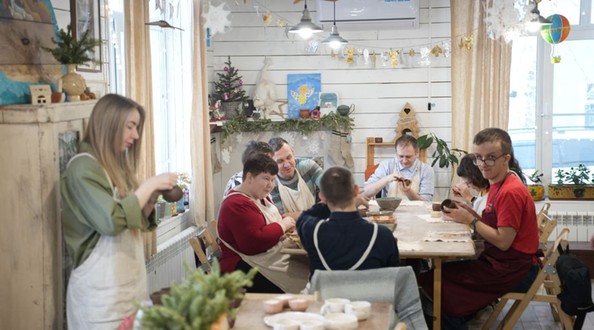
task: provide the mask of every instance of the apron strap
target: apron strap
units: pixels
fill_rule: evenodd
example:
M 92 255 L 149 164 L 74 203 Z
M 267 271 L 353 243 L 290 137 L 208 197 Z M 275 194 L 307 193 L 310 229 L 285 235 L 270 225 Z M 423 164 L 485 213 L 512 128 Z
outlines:
M 373 231 L 372 236 L 368 245 L 362 256 L 360 258 L 355 264 L 347 270 L 354 270 L 358 268 L 366 259 L 371 251 L 372 248 L 375 242 L 377 237 L 378 227 L 377 223 L 373 223 Z M 329 219 L 325 219 L 318 222 L 315 227 L 313 235 L 314 245 L 316 249 L 318 255 L 322 263 L 326 270 L 332 271 L 332 270 L 327 263 L 321 252 L 319 248 L 318 236 L 319 228 L 321 224 L 329 221 Z

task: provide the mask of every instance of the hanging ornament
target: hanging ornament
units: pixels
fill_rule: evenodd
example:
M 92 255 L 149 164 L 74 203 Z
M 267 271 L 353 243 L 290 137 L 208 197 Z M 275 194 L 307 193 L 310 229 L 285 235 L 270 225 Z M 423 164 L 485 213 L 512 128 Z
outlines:
M 556 64 L 561 62 L 561 56 L 557 52 L 557 44 L 562 43 L 568 36 L 570 32 L 571 27 L 567 18 L 559 14 L 554 14 L 546 18 L 552 22 L 552 24 L 548 26 L 542 26 L 540 31 L 543 39 L 548 43 L 552 45 L 551 54 L 551 63 Z
M 411 48 L 408 52 L 408 54 L 410 57 L 414 57 L 416 55 L 416 51 L 415 50 Z
M 485 7 L 485 15 L 484 22 L 486 26 L 487 34 L 491 39 L 497 39 L 501 37 L 508 43 L 513 40 L 525 34 L 527 23 L 534 19 L 535 14 L 531 12 L 534 8 L 536 2 L 540 2 L 540 0 L 499 0 L 497 1 L 490 1 Z
M 347 55 L 346 56 L 346 63 L 349 64 L 353 64 L 354 62 L 354 58 L 353 60 L 355 49 L 351 47 L 348 47 L 346 50 Z
M 319 41 L 313 39 L 309 41 L 308 46 L 306 50 L 308 53 L 313 54 L 317 52 L 319 45 Z
M 398 64 L 398 62 L 397 57 L 399 52 L 396 50 L 390 50 L 389 53 L 391 65 L 394 69 Z
M 447 58 L 450 56 L 451 52 L 451 49 L 450 44 L 451 43 L 443 41 L 445 42 L 442 42 L 443 55 L 446 59 Z
M 263 16 L 262 14 L 262 19 L 266 25 L 266 26 L 270 26 L 270 25 L 272 22 L 272 13 L 269 9 Z
M 377 55 L 375 51 L 376 50 L 373 50 L 371 55 L 371 59 L 372 65 L 375 69 L 376 66 L 377 60 Z
M 466 35 L 468 36 L 463 36 L 460 41 L 459 47 L 462 48 L 466 48 L 467 50 L 471 50 L 473 46 L 473 35 Z
M 209 28 L 211 37 L 218 33 L 224 33 L 226 28 L 232 26 L 228 16 L 230 12 L 224 9 L 225 3 L 221 3 L 220 5 L 216 6 L 209 2 L 208 11 L 203 14 L 203 18 L 205 19 L 205 28 Z
M 428 47 L 424 47 L 420 49 L 420 56 L 419 64 L 425 66 L 429 66 L 431 63 L 430 58 L 429 60 L 430 51 Z
M 364 49 L 363 52 L 363 57 L 365 66 L 366 65 L 370 64 L 369 63 L 370 54 L 368 49 Z
M 279 27 L 285 27 L 287 24 L 285 20 L 280 18 L 276 20 L 276 26 Z
M 443 50 L 440 46 L 436 45 L 431 50 L 431 54 L 437 57 L 442 54 L 443 54 Z
M 381 55 L 382 66 L 385 67 L 387 66 L 388 60 L 389 59 L 389 55 L 388 51 L 382 51 L 380 57 Z

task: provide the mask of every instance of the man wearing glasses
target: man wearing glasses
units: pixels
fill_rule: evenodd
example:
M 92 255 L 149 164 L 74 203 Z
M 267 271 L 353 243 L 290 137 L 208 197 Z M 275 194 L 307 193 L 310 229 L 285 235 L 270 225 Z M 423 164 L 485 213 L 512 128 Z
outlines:
M 457 203 L 457 208 L 445 208 L 448 213 L 443 217 L 468 225 L 485 240 L 483 251 L 476 260 L 443 264 L 442 281 L 442 289 L 443 329 L 464 328 L 466 320 L 470 319 L 474 314 L 507 292 L 517 290 L 524 280 L 530 282 L 530 275 L 535 276 L 531 270 L 538 260 L 535 254 L 538 247 L 538 230 L 534 202 L 521 180 L 510 170 L 510 162 L 514 164 L 512 143 L 508 133 L 498 128 L 486 128 L 473 137 L 474 163 L 489 182 L 490 188 L 486 207 L 480 216 L 466 203 Z M 419 281 L 425 292 L 432 296 L 433 271 L 421 274 Z
M 395 140 L 396 157 L 381 162 L 376 170 L 369 178 L 365 184 L 364 194 L 368 197 L 372 197 L 381 191 L 381 197 L 400 197 L 406 200 L 420 200 L 431 201 L 433 197 L 435 180 L 432 167 L 422 162 L 418 159 L 419 152 L 418 141 L 412 136 L 408 135 L 404 135 Z

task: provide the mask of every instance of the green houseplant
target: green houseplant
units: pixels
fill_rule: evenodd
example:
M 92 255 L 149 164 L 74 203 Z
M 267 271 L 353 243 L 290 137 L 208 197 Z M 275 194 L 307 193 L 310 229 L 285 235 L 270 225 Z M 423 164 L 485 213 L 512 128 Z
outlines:
M 59 63 L 66 65 L 67 69 L 67 73 L 62 78 L 62 87 L 67 94 L 70 101 L 79 101 L 81 93 L 82 95 L 86 88 L 86 83 L 81 75 L 76 72 L 76 66 L 93 61 L 89 55 L 94 52 L 96 47 L 101 45 L 101 41 L 90 36 L 88 30 L 83 33 L 78 40 L 72 34 L 71 26 L 68 25 L 66 31 L 59 29 L 59 39 L 52 38 L 52 42 L 57 46 L 53 48 L 44 47 L 43 49 L 51 53 Z
M 539 201 L 544 199 L 544 194 L 545 190 L 542 181 L 543 173 L 536 169 L 531 175 L 525 175 L 531 183 L 526 185 L 534 201 Z
M 428 149 L 435 142 L 435 149 L 431 157 L 435 158 L 434 159 L 430 166 L 434 166 L 436 163 L 441 168 L 448 168 L 451 166 L 453 167 L 459 163 L 459 157 L 463 155 L 467 154 L 467 151 L 460 149 L 454 148 L 450 149 L 445 141 L 433 133 L 429 133 L 418 137 L 417 142 L 418 140 L 419 150 Z
M 172 285 L 170 293 L 165 295 L 161 298 L 162 304 L 151 307 L 141 307 L 142 313 L 142 329 L 186 329 L 201 330 L 216 329 L 217 324 L 236 317 L 237 309 L 239 305 L 239 299 L 244 298 L 242 288 L 252 285 L 252 280 L 258 270 L 254 268 L 246 274 L 240 271 L 221 275 L 219 262 L 215 259 L 210 273 L 206 273 L 201 268 L 189 273 L 189 278 L 184 282 Z
M 556 173 L 557 182 L 548 186 L 549 199 L 594 199 L 594 185 L 592 185 L 592 179 L 590 171 L 584 164 L 580 164 L 576 167 L 572 167 L 568 170 L 559 169 Z

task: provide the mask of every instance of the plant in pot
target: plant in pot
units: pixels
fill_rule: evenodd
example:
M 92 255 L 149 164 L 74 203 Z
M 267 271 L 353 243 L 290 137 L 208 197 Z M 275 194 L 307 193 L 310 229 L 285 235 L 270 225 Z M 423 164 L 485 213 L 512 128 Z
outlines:
M 530 175 L 525 175 L 531 183 L 526 185 L 534 201 L 539 201 L 544 199 L 544 193 L 545 191 L 544 186 L 542 183 L 542 178 L 544 174 L 538 170 L 536 170 Z
M 90 36 L 88 30 L 83 33 L 78 40 L 72 34 L 71 26 L 69 24 L 66 31 L 59 29 L 59 39 L 52 38 L 52 42 L 57 45 L 54 49 L 45 47 L 43 49 L 51 53 L 56 60 L 67 67 L 67 73 L 61 78 L 62 82 L 62 87 L 67 94 L 70 101 L 79 101 L 81 93 L 82 95 L 86 88 L 86 83 L 83 77 L 76 72 L 76 66 L 90 62 L 92 62 L 90 55 L 94 51 L 96 47 L 101 45 L 101 41 Z
M 451 166 L 453 167 L 459 163 L 459 157 L 467 154 L 467 151 L 460 149 L 454 148 L 450 149 L 445 141 L 433 133 L 428 133 L 417 138 L 419 149 L 423 150 L 429 148 L 435 142 L 435 149 L 431 157 L 435 158 L 434 159 L 430 166 L 434 166 L 436 163 L 441 168 L 448 168 Z
M 548 186 L 548 195 L 550 199 L 594 199 L 594 185 L 591 184 L 591 174 L 589 169 L 583 164 L 579 164 L 578 167 L 572 167 L 568 170 L 559 169 L 556 173 L 557 183 Z
M 206 330 L 223 329 L 229 329 L 228 320 L 232 320 L 236 317 L 237 309 L 244 294 L 243 288 L 252 285 L 252 280 L 258 270 L 254 267 L 246 274 L 241 271 L 236 271 L 232 273 L 221 274 L 219 262 L 215 258 L 213 262 L 211 272 L 207 273 L 200 268 L 192 272 L 188 271 L 189 277 L 185 282 L 173 284 L 170 291 L 161 297 L 162 304 L 149 307 L 140 307 L 142 317 L 141 321 L 142 329 L 202 329 Z
M 213 93 L 215 102 L 219 99 L 221 102 L 221 108 L 226 118 L 231 118 L 240 114 L 240 109 L 245 101 L 248 99 L 243 88 L 243 81 L 236 68 L 232 66 L 230 57 L 227 58 L 229 59 L 225 62 L 224 73 L 217 73 L 219 79 L 214 84 L 215 89 Z

